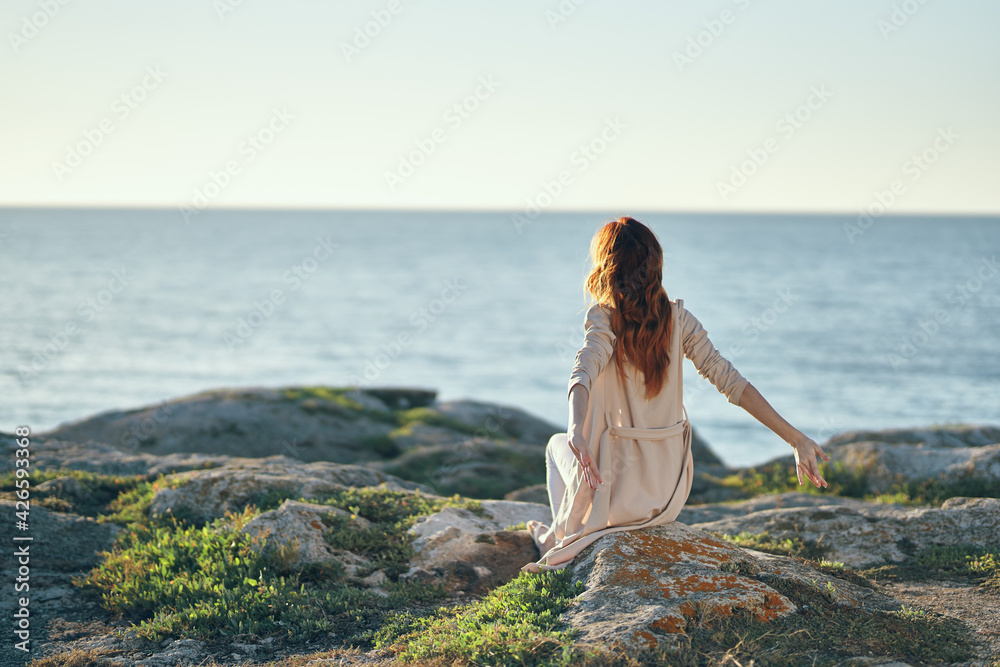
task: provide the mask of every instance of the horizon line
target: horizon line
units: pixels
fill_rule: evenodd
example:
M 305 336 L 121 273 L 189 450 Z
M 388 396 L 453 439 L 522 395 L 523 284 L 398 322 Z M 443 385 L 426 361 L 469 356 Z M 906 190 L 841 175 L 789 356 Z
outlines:
M 213 206 L 203 209 L 198 213 L 224 212 L 312 212 L 316 213 L 335 212 L 390 212 L 409 213 L 416 212 L 439 213 L 481 213 L 524 214 L 522 209 L 491 207 L 476 208 L 450 207 L 303 206 L 247 205 L 243 206 Z M 865 211 L 831 210 L 766 210 L 748 209 L 734 210 L 712 209 L 636 209 L 630 215 L 708 215 L 814 217 L 837 217 L 860 216 Z M 85 204 L 33 204 L 0 204 L 0 211 L 19 210 L 77 210 L 108 211 L 179 211 L 180 205 Z M 1000 211 L 971 212 L 967 211 L 915 211 L 899 210 L 872 217 L 877 219 L 907 217 L 1000 218 Z M 534 220 L 546 214 L 606 214 L 615 207 L 603 208 L 574 208 L 544 209 Z

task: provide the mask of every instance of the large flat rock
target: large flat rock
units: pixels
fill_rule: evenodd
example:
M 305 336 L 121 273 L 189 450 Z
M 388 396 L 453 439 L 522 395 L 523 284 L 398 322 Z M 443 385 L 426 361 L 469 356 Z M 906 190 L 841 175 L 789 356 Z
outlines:
M 380 411 L 372 409 L 373 396 L 356 401 L 357 409 L 331 401 L 288 394 L 285 389 L 251 388 L 215 390 L 133 410 L 107 412 L 62 426 L 40 435 L 47 439 L 103 442 L 131 452 L 161 455 L 192 452 L 243 457 L 261 457 L 284 455 L 306 461 L 324 460 L 350 463 L 380 459 L 383 455 L 370 443 L 386 438 L 396 425 L 377 418 Z
M 417 485 L 366 467 L 326 462 L 303 463 L 291 461 L 282 456 L 269 459 L 247 459 L 218 468 L 178 473 L 165 477 L 155 494 L 150 507 L 150 513 L 155 516 L 169 513 L 205 522 L 224 516 L 227 511 L 239 512 L 264 494 L 278 492 L 293 498 L 314 498 L 348 487 L 384 486 L 389 489 L 406 491 L 421 488 Z
M 574 580 L 584 582 L 586 589 L 563 615 L 563 620 L 581 631 L 580 642 L 621 645 L 630 648 L 649 648 L 674 642 L 678 633 L 697 626 L 710 625 L 713 619 L 743 612 L 761 621 L 771 621 L 789 615 L 797 609 L 794 603 L 769 584 L 781 580 L 816 591 L 817 596 L 835 595 L 834 602 L 848 607 L 885 609 L 898 608 L 898 603 L 873 591 L 836 578 L 789 558 L 743 549 L 682 523 L 672 522 L 657 527 L 612 533 L 599 539 L 582 552 L 572 566 Z
M 851 503 L 769 509 L 693 525 L 699 529 L 733 535 L 745 532 L 756 534 L 766 533 L 777 539 L 797 537 L 827 548 L 825 558 L 859 568 L 904 561 L 913 550 L 938 545 L 979 544 L 983 545 L 1000 543 L 1000 498 L 950 498 L 939 508 L 924 507 L 914 508 L 874 503 Z

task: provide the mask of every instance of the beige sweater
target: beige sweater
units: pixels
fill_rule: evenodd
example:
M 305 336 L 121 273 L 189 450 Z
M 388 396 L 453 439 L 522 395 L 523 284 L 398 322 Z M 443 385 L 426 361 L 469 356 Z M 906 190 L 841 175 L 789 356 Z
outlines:
M 642 373 L 626 361 L 624 386 L 616 370 L 615 337 L 610 327 L 610 309 L 596 304 L 587 310 L 585 343 L 577 354 L 568 389 L 579 383 L 589 390 L 589 403 L 582 430 L 604 482 L 596 492 L 588 487 L 577 464 L 573 470 L 561 471 L 567 481 L 566 494 L 552 526 L 533 525 L 530 531 L 543 557 L 536 563 L 527 564 L 524 570 L 561 569 L 588 545 L 606 533 L 652 526 L 674 520 L 686 502 L 692 484 L 693 466 L 690 450 L 690 428 L 683 406 L 682 354 L 736 406 L 748 382 L 714 347 L 701 323 L 683 307 L 682 299 L 671 303 L 673 322 L 670 344 L 670 362 L 662 391 L 650 400 L 646 400 Z M 549 447 L 567 447 L 567 433 L 553 435 Z

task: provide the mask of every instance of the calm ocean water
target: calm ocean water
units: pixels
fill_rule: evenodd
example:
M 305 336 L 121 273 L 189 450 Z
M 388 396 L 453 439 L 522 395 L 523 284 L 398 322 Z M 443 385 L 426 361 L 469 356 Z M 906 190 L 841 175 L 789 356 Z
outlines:
M 357 383 L 432 387 L 445 399 L 467 397 L 517 406 L 565 426 L 566 380 L 583 334 L 583 290 L 589 239 L 607 215 L 548 213 L 518 231 L 507 213 L 205 211 L 188 226 L 175 211 L 0 210 L 0 431 L 25 423 L 39 431 L 101 411 L 139 406 L 216 387 Z M 715 344 L 788 420 L 819 441 L 841 430 L 916 426 L 953 422 L 1000 422 L 1000 229 L 1000 219 L 884 218 L 865 229 L 845 230 L 851 216 L 640 215 L 658 234 L 666 254 L 665 287 L 702 321 Z M 729 464 L 758 463 L 790 451 L 782 441 L 718 393 L 685 361 L 685 401 L 694 425 Z

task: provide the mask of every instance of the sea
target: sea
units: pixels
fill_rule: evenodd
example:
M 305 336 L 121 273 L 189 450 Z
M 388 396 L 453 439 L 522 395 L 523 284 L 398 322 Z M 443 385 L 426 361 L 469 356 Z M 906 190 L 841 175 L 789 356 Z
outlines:
M 987 217 L 721 214 L 608 212 L 544 213 L 532 219 L 512 212 L 210 210 L 185 219 L 177 210 L 0 209 L 0 431 L 24 425 L 39 432 L 104 411 L 139 407 L 215 388 L 304 385 L 406 386 L 435 389 L 441 400 L 470 399 L 519 408 L 566 428 L 568 377 L 582 339 L 590 239 L 603 222 L 627 213 L 649 224 L 665 251 L 664 287 L 702 322 L 715 346 L 752 382 L 783 417 L 820 443 L 839 431 L 1000 422 L 1000 219 Z M 695 428 L 728 465 L 754 465 L 791 452 L 789 446 L 722 395 L 684 360 L 685 405 Z

